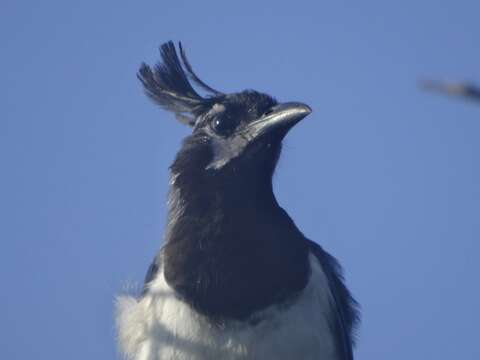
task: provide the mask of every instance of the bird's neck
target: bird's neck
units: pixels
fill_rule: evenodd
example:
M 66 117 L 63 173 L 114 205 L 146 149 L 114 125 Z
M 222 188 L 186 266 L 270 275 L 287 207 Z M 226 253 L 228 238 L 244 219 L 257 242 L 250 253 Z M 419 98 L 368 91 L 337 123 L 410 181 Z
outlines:
M 169 218 L 163 254 L 165 278 L 169 284 L 190 304 L 202 313 L 216 317 L 242 319 L 249 317 L 252 313 L 287 298 L 304 287 L 308 276 L 308 271 L 306 258 L 307 254 L 302 236 L 288 215 L 277 203 L 273 194 L 271 181 L 255 182 L 253 178 L 243 177 L 241 183 L 234 178 L 215 179 L 199 176 L 187 179 L 180 176 L 173 177 L 169 201 Z
M 169 212 L 171 220 L 176 220 L 179 214 L 189 217 L 202 218 L 208 221 L 220 214 L 225 217 L 236 216 L 243 212 L 245 217 L 252 212 L 256 213 L 257 218 L 280 209 L 274 194 L 271 177 L 250 175 L 240 176 L 233 173 L 219 176 L 204 173 L 186 177 L 181 174 L 172 174 L 169 201 Z

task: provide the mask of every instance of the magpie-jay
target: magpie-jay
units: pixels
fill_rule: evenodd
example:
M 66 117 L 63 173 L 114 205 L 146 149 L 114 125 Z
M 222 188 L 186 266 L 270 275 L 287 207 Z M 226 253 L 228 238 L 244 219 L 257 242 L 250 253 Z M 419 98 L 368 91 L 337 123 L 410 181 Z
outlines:
M 120 296 L 117 300 L 117 324 L 120 347 L 126 357 L 137 360 L 213 360 L 217 359 L 254 360 L 348 360 L 352 360 L 353 332 L 358 320 L 357 304 L 344 284 L 341 268 L 336 260 L 318 245 L 305 237 L 284 209 L 278 204 L 272 189 L 272 177 L 280 154 L 282 141 L 289 130 L 311 112 L 310 106 L 296 102 L 279 103 L 271 96 L 251 90 L 228 94 L 216 90 L 204 83 L 194 72 L 181 45 L 178 52 L 172 41 L 160 46 L 162 62 L 153 67 L 143 64 L 137 73 L 146 93 L 155 103 L 175 114 L 180 121 L 192 127 L 192 133 L 185 139 L 170 168 L 171 176 L 168 203 L 168 219 L 163 244 L 148 271 L 142 294 L 137 296 Z M 193 85 L 207 93 L 202 97 Z

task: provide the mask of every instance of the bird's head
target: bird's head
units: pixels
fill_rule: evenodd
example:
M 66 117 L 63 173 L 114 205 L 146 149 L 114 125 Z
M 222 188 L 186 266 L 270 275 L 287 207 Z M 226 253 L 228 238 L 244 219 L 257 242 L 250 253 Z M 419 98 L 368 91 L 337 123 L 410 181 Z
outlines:
M 241 179 L 242 182 L 264 178 L 270 181 L 278 159 L 283 138 L 292 127 L 312 111 L 307 105 L 295 102 L 280 103 L 270 96 L 249 89 L 238 93 L 226 94 L 213 89 L 198 78 L 187 59 L 181 44 L 179 44 L 180 58 L 173 43 L 169 42 L 161 46 L 160 50 L 162 61 L 153 68 L 143 64 L 140 69 L 138 76 L 143 85 L 148 96 L 165 109 L 173 112 L 179 120 L 193 128 L 192 134 L 186 138 L 172 166 L 173 175 L 184 175 L 194 181 L 203 174 L 210 179 L 227 177 Z M 201 97 L 193 87 L 192 82 L 209 94 Z

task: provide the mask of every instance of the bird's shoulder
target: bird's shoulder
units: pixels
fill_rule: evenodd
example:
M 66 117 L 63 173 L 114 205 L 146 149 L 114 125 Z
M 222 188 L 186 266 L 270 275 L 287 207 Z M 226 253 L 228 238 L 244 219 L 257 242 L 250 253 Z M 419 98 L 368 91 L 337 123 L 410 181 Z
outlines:
M 335 333 L 338 351 L 341 355 L 341 359 L 349 360 L 353 359 L 352 349 L 354 345 L 355 331 L 360 316 L 358 304 L 346 286 L 344 281 L 343 270 L 336 258 L 331 255 L 318 244 L 308 239 L 307 244 L 311 253 L 318 262 L 326 276 L 332 297 L 333 307 L 335 311 L 332 320 L 333 329 Z
M 142 296 L 144 296 L 148 290 L 148 287 L 150 283 L 154 280 L 158 273 L 161 267 L 162 261 L 161 259 L 162 255 L 160 250 L 154 258 L 149 267 L 145 276 L 143 285 Z

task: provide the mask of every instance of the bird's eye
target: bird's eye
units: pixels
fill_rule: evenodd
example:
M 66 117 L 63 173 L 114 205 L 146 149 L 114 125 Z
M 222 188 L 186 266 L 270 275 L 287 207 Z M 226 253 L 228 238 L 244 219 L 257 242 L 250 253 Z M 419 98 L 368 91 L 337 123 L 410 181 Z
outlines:
M 230 120 L 232 119 L 226 118 L 216 117 L 211 120 L 210 125 L 213 131 L 219 135 L 223 136 L 227 136 L 231 134 L 233 131 L 235 127 L 235 126 L 234 122 Z

